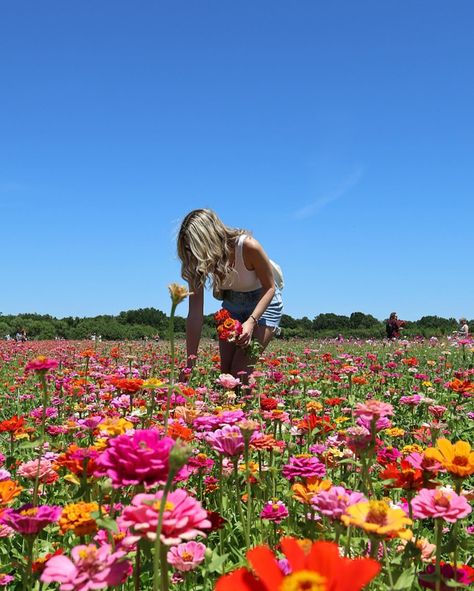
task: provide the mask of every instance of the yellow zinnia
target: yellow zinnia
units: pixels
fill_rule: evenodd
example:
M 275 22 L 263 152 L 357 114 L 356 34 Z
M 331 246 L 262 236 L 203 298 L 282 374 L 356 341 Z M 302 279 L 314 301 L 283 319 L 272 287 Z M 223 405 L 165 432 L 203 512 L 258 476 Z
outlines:
M 346 526 L 354 525 L 364 530 L 369 534 L 374 534 L 383 537 L 399 537 L 403 539 L 411 540 L 413 533 L 405 527 L 412 525 L 412 521 L 401 508 L 393 508 L 386 501 L 372 500 L 365 502 L 360 502 L 348 507 L 346 511 L 346 515 L 342 515 L 341 519 Z
M 311 499 L 319 492 L 329 490 L 332 486 L 332 482 L 329 480 L 322 480 L 316 477 L 312 477 L 307 479 L 305 484 L 299 483 L 293 484 L 292 489 L 294 493 L 293 498 L 305 504 L 311 504 Z
M 62 534 L 72 530 L 78 536 L 82 536 L 94 533 L 97 531 L 97 525 L 95 520 L 90 514 L 98 511 L 98 504 L 94 502 L 88 503 L 81 501 L 82 502 L 66 505 L 63 509 L 59 523 L 60 530 Z
M 448 439 L 437 439 L 437 448 L 427 448 L 424 453 L 427 458 L 438 460 L 447 471 L 459 477 L 463 478 L 468 476 L 474 474 L 474 451 L 469 443 L 461 440 L 453 444 Z

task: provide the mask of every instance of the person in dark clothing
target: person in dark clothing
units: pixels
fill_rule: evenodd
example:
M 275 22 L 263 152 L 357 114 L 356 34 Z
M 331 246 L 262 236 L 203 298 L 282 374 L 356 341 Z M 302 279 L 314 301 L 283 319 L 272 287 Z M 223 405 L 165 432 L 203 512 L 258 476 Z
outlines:
M 392 312 L 387 322 L 386 327 L 387 337 L 390 339 L 400 338 L 400 331 L 405 323 L 404 321 L 398 319 L 397 314 L 398 313 Z

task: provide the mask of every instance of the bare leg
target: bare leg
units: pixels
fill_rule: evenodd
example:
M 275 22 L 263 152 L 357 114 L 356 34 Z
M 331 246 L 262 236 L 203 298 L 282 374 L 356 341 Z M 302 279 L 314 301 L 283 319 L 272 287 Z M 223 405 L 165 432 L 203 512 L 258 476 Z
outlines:
M 230 374 L 232 370 L 233 357 L 237 348 L 235 344 L 224 341 L 219 340 L 220 358 L 221 369 L 221 373 L 225 373 Z
M 253 371 L 253 360 L 248 356 L 243 348 L 235 347 L 235 351 L 232 358 L 230 373 L 235 377 L 239 377 L 238 373 L 242 371 L 246 372 L 247 376 Z M 263 352 L 275 334 L 273 329 L 265 326 L 258 325 L 254 331 L 254 337 L 260 343 Z M 248 380 L 244 378 L 243 380 L 245 384 Z

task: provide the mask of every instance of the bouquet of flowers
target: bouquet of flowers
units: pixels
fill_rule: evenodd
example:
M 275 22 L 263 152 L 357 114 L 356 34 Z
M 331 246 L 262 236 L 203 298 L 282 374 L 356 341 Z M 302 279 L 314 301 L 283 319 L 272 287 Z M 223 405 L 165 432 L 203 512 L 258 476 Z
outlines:
M 216 323 L 219 340 L 230 342 L 234 342 L 242 332 L 242 327 L 241 323 L 237 320 L 231 318 L 230 313 L 224 309 L 220 309 L 214 316 L 215 321 Z

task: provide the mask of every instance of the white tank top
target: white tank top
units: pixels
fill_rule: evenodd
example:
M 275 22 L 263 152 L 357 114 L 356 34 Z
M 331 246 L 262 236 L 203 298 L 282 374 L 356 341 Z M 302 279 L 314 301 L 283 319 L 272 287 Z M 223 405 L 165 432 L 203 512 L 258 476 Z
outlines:
M 243 292 L 249 292 L 261 288 L 261 283 L 254 270 L 250 270 L 246 268 L 243 257 L 243 244 L 248 235 L 242 234 L 237 239 L 235 247 L 234 265 L 233 269 L 225 279 L 222 285 L 222 289 Z

